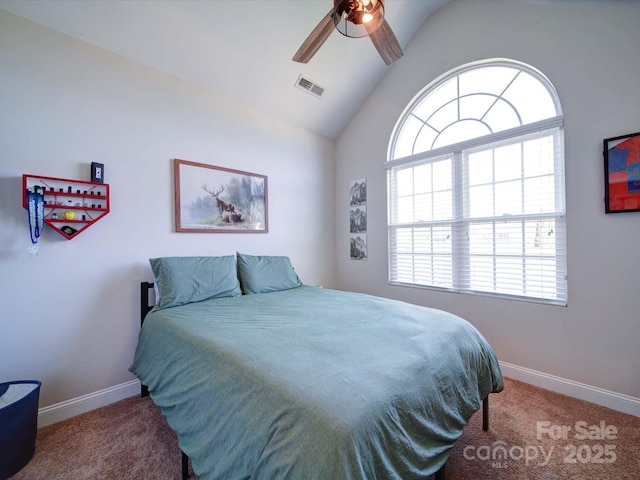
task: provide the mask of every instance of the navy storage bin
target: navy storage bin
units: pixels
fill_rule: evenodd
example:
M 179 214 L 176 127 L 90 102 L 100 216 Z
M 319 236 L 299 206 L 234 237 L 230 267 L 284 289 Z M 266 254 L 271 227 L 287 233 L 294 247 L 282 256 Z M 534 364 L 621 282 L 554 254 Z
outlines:
M 24 380 L 11 382 L 0 383 L 0 480 L 5 480 L 21 470 L 31 459 L 35 451 L 35 443 L 37 432 L 38 405 L 41 382 L 36 380 Z

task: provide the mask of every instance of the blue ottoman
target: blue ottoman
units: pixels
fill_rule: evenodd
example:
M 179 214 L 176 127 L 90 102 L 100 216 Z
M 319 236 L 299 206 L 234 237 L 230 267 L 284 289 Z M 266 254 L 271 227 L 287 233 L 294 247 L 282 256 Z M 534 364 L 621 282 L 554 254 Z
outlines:
M 38 405 L 41 382 L 36 380 L 19 381 L 0 383 L 0 480 L 5 480 L 21 470 L 31 459 L 35 451 L 35 443 L 37 432 Z

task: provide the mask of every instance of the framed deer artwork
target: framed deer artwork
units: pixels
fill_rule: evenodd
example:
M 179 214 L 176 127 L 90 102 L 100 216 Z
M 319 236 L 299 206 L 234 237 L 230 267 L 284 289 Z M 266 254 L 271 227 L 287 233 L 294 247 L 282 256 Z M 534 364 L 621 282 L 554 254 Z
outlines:
M 175 232 L 220 233 L 268 233 L 267 176 L 184 160 L 174 159 L 175 205 Z

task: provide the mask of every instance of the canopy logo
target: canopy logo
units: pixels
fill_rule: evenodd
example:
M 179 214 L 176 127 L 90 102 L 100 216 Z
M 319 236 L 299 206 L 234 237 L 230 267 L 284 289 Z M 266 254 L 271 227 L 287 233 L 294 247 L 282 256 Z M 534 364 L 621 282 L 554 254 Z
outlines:
M 553 424 L 547 421 L 537 421 L 536 426 L 536 440 L 570 441 L 575 440 L 582 442 L 591 442 L 582 444 L 565 443 L 561 449 L 555 450 L 556 445 L 547 446 L 543 445 L 517 445 L 509 446 L 505 441 L 499 440 L 490 445 L 477 446 L 469 445 L 463 449 L 463 455 L 465 459 L 473 461 L 489 461 L 493 468 L 508 468 L 510 462 L 524 462 L 526 466 L 544 467 L 551 462 L 555 451 L 560 455 L 557 460 L 567 464 L 610 464 L 615 462 L 617 458 L 615 444 L 601 442 L 616 440 L 618 435 L 618 430 L 616 426 L 607 424 L 603 420 L 598 424 L 591 425 L 584 421 L 579 421 L 572 425 Z

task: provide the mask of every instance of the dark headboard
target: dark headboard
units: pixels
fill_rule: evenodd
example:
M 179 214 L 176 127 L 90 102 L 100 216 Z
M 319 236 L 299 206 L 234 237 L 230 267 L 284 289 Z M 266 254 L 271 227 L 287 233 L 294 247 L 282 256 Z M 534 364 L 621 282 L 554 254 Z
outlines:
M 140 287 L 140 324 L 142 328 L 145 318 L 148 313 L 154 306 L 149 300 L 149 296 L 150 290 L 154 290 L 154 283 L 150 282 L 141 282 Z M 146 385 L 141 384 L 141 397 L 145 397 L 149 395 L 148 389 Z
M 140 287 L 140 311 L 141 315 L 140 320 L 141 320 L 140 324 L 142 325 L 147 314 L 153 307 L 154 305 L 149 303 L 149 292 L 154 289 L 154 282 L 141 282 Z

